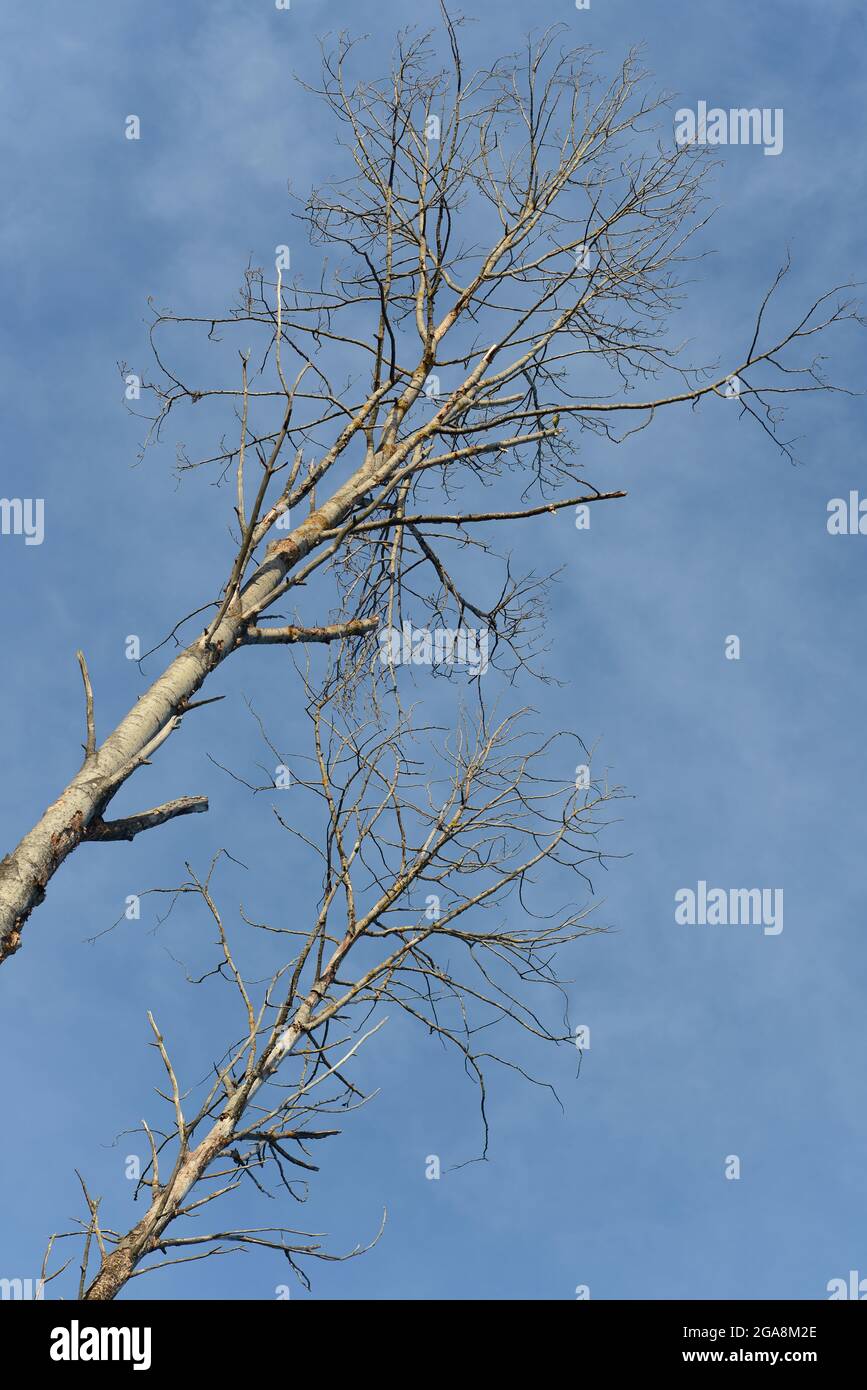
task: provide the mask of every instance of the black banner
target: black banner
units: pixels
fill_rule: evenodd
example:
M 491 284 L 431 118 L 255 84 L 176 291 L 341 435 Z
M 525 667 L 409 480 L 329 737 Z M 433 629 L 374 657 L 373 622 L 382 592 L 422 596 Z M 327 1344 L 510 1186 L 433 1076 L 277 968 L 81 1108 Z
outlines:
M 297 1367 L 302 1347 L 316 1346 L 309 1339 L 322 1316 L 322 1330 L 340 1325 L 345 1348 L 385 1341 L 423 1343 L 426 1335 L 420 1309 L 386 1333 L 379 1304 L 339 1305 L 294 1304 L 290 1301 L 170 1302 L 124 1300 L 116 1303 L 92 1305 L 58 1302 L 0 1303 L 4 1360 L 17 1359 L 22 1366 L 62 1383 L 73 1377 L 88 1379 L 119 1375 L 247 1375 L 258 1366 Z M 533 1302 L 533 1342 L 549 1329 L 568 1351 L 576 1375 L 595 1363 L 610 1371 L 638 1369 L 647 1374 L 681 1368 L 802 1365 L 824 1373 L 859 1366 L 866 1325 L 860 1310 L 832 1300 L 819 1302 L 578 1302 L 545 1311 Z M 493 1364 L 514 1352 L 514 1328 L 497 1335 L 498 1305 L 448 1304 L 449 1328 L 461 1363 L 485 1324 L 484 1357 Z M 436 1345 L 444 1352 L 440 1322 Z M 330 1331 L 327 1346 L 333 1349 L 336 1332 Z

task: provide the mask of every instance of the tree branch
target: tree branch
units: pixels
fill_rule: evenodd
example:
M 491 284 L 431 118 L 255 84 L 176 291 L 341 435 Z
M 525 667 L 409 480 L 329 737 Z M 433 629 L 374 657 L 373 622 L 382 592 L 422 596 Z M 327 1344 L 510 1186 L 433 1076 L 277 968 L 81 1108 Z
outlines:
M 79 649 L 77 656 L 82 676 L 85 691 L 86 707 L 86 731 L 85 762 L 95 755 L 96 745 L 93 692 L 86 660 L 83 652 Z
M 87 841 L 131 841 L 138 834 L 179 817 L 191 814 L 207 812 L 210 805 L 206 796 L 192 796 L 179 798 L 159 806 L 128 817 L 107 821 L 99 819 L 91 823 L 83 838 Z
M 354 619 L 347 622 L 313 627 L 288 626 L 269 628 L 249 627 L 238 645 L 259 644 L 330 643 L 346 637 L 368 634 L 377 628 L 379 620 L 376 616 L 371 618 Z

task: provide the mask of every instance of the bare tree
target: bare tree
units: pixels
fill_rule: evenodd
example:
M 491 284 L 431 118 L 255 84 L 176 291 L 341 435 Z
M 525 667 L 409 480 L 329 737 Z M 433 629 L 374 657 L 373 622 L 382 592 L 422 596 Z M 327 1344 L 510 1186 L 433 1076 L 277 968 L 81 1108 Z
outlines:
M 601 808 L 619 793 L 601 781 L 577 788 L 561 771 L 587 750 L 531 734 L 526 716 L 462 718 L 453 734 L 417 727 L 392 694 L 389 721 L 379 702 L 364 721 L 354 700 L 347 703 L 348 669 L 337 660 L 318 691 L 308 688 L 312 742 L 311 771 L 295 788 L 313 796 L 319 811 L 301 803 L 286 829 L 308 847 L 322 875 L 316 920 L 298 928 L 244 918 L 248 932 L 268 932 L 277 953 L 277 968 L 263 987 L 248 983 L 215 898 L 219 853 L 202 879 L 187 865 L 189 879 L 169 892 L 172 905 L 199 902 L 215 930 L 215 956 L 194 982 L 229 986 L 240 1006 L 240 1037 L 221 1053 L 208 1081 L 184 1090 L 156 1019 L 148 1017 L 167 1082 L 168 1125 L 142 1124 L 150 1158 L 137 1184 L 148 1210 L 130 1231 L 112 1230 L 81 1179 L 87 1210 L 78 1230 L 53 1236 L 50 1244 L 77 1236 L 83 1243 L 77 1296 L 90 1300 L 112 1299 L 130 1279 L 162 1265 L 250 1248 L 279 1250 L 305 1282 L 304 1257 L 331 1259 L 317 1234 L 279 1226 L 202 1230 L 203 1208 L 248 1184 L 302 1201 L 306 1194 L 298 1179 L 317 1168 L 311 1154 L 319 1142 L 338 1133 L 333 1120 L 366 1100 L 349 1076 L 349 1062 L 360 1046 L 387 1021 L 389 1008 L 402 1010 L 456 1052 L 479 1088 L 485 1137 L 485 1068 L 490 1061 L 513 1065 L 500 1035 L 516 1028 L 544 1043 L 574 1041 L 555 960 L 565 945 L 598 928 L 589 922 L 590 906 L 569 905 L 592 889 L 589 873 L 600 861 Z M 541 865 L 548 889 L 552 875 L 566 875 L 564 908 L 542 914 L 533 881 Z M 552 991 L 559 1017 L 541 1005 Z
M 236 557 L 204 630 L 179 652 L 108 737 L 98 742 L 90 675 L 82 655 L 87 730 L 83 765 L 0 867 L 0 960 L 19 950 L 23 928 L 61 863 L 83 842 L 125 838 L 206 807 L 203 796 L 189 796 L 111 821 L 104 817 L 115 796 L 203 701 L 194 697 L 231 653 L 253 643 L 327 642 L 393 621 L 417 581 L 436 612 L 472 613 L 490 629 L 502 652 L 526 661 L 526 620 L 538 589 L 505 573 L 498 598 L 486 603 L 465 595 L 453 566 L 490 526 L 552 510 L 622 497 L 622 490 L 602 491 L 583 478 L 577 447 L 582 432 L 616 442 L 649 425 L 660 410 L 722 397 L 736 377 L 739 407 L 791 458 L 791 445 L 780 433 L 782 395 L 829 389 L 816 356 L 798 356 L 826 328 L 857 315 L 830 290 L 778 332 L 766 326 L 781 270 L 745 336 L 743 357 L 722 369 L 687 363 L 668 335 L 670 312 L 678 305 L 689 238 L 708 220 L 703 197 L 704 151 L 655 139 L 651 125 L 665 103 L 649 97 L 634 54 L 610 83 L 598 79 L 588 50 L 562 51 L 556 28 L 520 54 L 469 76 L 463 72 L 455 25 L 445 17 L 451 59 L 439 68 L 429 37 L 402 36 L 391 73 L 380 82 L 349 78 L 354 43 L 344 38 L 324 56 L 320 96 L 336 122 L 348 176 L 312 193 L 297 213 L 313 244 L 327 251 L 318 285 L 284 281 L 279 255 L 275 281 L 250 267 L 239 304 L 227 313 L 193 317 L 156 312 L 151 334 L 157 371 L 146 385 L 156 403 L 149 438 L 162 438 L 170 413 L 203 401 L 234 414 L 240 431 L 209 459 L 180 458 L 181 469 L 207 467 L 235 478 Z M 177 325 L 201 330 L 214 355 L 217 384 L 191 383 L 169 362 L 163 332 Z M 316 622 L 263 627 L 260 620 L 282 598 L 316 591 Z M 495 480 L 499 505 L 478 504 Z M 242 331 L 240 364 L 228 345 Z

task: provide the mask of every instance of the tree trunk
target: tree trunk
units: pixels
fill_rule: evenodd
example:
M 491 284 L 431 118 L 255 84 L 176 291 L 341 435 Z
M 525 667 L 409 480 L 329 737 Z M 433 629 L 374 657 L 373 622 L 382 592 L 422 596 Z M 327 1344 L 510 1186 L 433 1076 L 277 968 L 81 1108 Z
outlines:
M 32 911 L 44 900 L 47 884 L 68 855 L 86 838 L 89 825 L 101 814 L 126 777 L 132 774 L 151 744 L 165 733 L 172 720 L 178 718 L 210 673 L 237 647 L 245 627 L 240 607 L 229 611 L 207 645 L 203 634 L 184 650 L 140 699 L 39 820 L 14 851 L 0 862 L 0 964 L 16 951 L 21 943 L 21 931 Z M 243 608 L 247 612 L 263 601 L 291 566 L 289 554 L 272 555 L 255 573 L 243 591 Z

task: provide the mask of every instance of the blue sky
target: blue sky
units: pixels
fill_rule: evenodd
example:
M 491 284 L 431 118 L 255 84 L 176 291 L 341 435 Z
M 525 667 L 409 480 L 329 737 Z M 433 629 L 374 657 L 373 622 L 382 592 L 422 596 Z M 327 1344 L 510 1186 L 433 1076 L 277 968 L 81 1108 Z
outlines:
M 827 535 L 827 501 L 863 486 L 863 399 L 806 396 L 790 417 L 803 465 L 794 468 L 722 400 L 665 416 L 624 446 L 584 444 L 592 481 L 630 494 L 595 510 L 589 532 L 576 532 L 567 512 L 515 530 L 516 567 L 561 568 L 552 596 L 545 667 L 561 684 L 518 686 L 542 730 L 576 728 L 629 793 L 606 845 L 621 854 L 598 884 L 610 933 L 577 942 L 566 963 L 572 1016 L 592 1029 L 579 1077 L 569 1050 L 546 1060 L 565 1109 L 509 1071 L 493 1079 L 490 1159 L 424 1180 L 426 1154 L 456 1166 L 479 1151 L 478 1109 L 458 1065 L 404 1020 L 392 1018 L 359 1058 L 359 1077 L 379 1093 L 323 1155 L 306 1211 L 239 1201 L 233 1221 L 285 1220 L 329 1232 L 335 1250 L 369 1240 L 388 1207 L 386 1235 L 363 1260 L 313 1268 L 313 1298 L 570 1298 L 585 1283 L 594 1298 L 823 1298 L 828 1280 L 867 1267 L 863 856 L 867 757 L 863 726 L 866 537 Z M 0 152 L 7 190 L 0 232 L 3 448 L 0 495 L 46 499 L 45 544 L 0 536 L 0 582 L 5 599 L 0 845 L 9 850 L 78 767 L 83 724 L 76 647 L 88 656 L 104 736 L 145 686 L 122 644 L 133 631 L 149 646 L 213 592 L 228 563 L 224 494 L 196 479 L 178 487 L 171 444 L 136 463 L 142 425 L 125 413 L 116 362 L 146 367 L 147 296 L 179 310 L 227 306 L 249 260 L 263 265 L 290 227 L 286 180 L 301 193 L 329 167 L 334 141 L 327 117 L 291 80 L 316 73 L 319 35 L 345 27 L 368 32 L 380 54 L 408 15 L 407 5 L 243 0 L 65 5 L 52 1 L 1 15 Z M 220 845 L 253 860 L 268 808 L 250 804 L 207 756 L 250 770 L 263 753 L 243 696 L 251 696 L 287 747 L 303 741 L 297 684 L 285 655 L 264 651 L 227 665 L 214 686 L 228 699 L 199 716 L 125 794 L 117 814 L 184 793 L 207 792 L 212 812 L 121 846 L 83 846 L 56 877 L 17 957 L 1 971 L 5 1141 L 0 1148 L 0 1276 L 36 1277 L 46 1237 L 81 1211 L 76 1166 L 119 1228 L 137 1218 L 122 1161 L 141 1141 L 115 1138 L 157 1110 L 145 1010 L 152 1007 L 189 1076 L 200 1075 L 226 1036 L 225 998 L 189 991 L 177 962 L 202 921 L 191 914 L 156 931 L 153 911 L 88 945 L 121 914 L 126 895 L 181 880 L 185 858 L 202 870 Z M 784 152 L 729 147 L 712 189 L 719 207 L 679 325 L 700 359 L 736 357 L 750 337 L 754 310 L 788 248 L 794 259 L 776 319 L 785 324 L 831 284 L 859 277 L 863 259 L 865 11 L 851 0 L 679 5 L 597 0 L 590 5 L 472 2 L 465 46 L 469 66 L 515 47 L 529 28 L 561 20 L 611 68 L 639 41 L 656 87 L 673 92 L 671 104 L 784 108 Z M 287 1266 L 264 1253 L 158 1272 L 129 1291 L 155 1297 L 273 1297 Z M 714 885 L 783 887 L 786 927 L 772 938 L 756 927 L 677 926 L 673 894 L 703 879 Z M 276 839 L 266 882 L 256 884 L 257 906 L 276 918 L 297 903 L 301 863 Z M 865 338 L 844 331 L 827 343 L 834 378 L 863 389 Z M 191 448 L 214 441 L 198 416 L 179 431 Z M 455 693 L 440 682 L 423 696 L 440 716 Z M 123 139 L 127 114 L 141 116 L 141 141 Z M 225 877 L 227 902 L 244 896 L 243 876 Z M 741 661 L 724 659 L 726 635 L 741 636 Z M 411 13 L 424 28 L 437 22 L 430 4 Z M 740 1180 L 723 1177 L 729 1154 L 741 1158 Z

